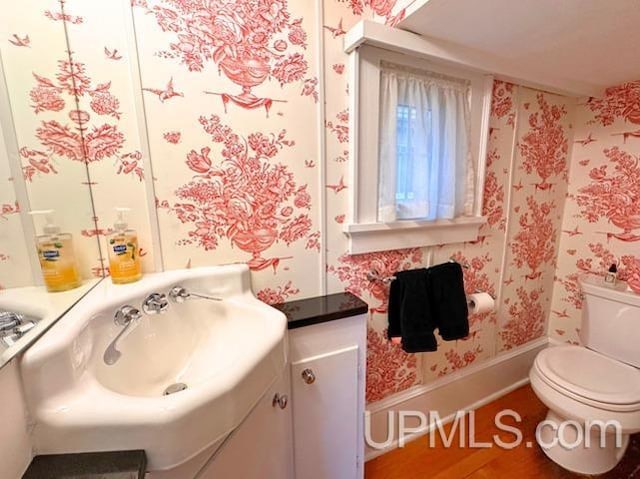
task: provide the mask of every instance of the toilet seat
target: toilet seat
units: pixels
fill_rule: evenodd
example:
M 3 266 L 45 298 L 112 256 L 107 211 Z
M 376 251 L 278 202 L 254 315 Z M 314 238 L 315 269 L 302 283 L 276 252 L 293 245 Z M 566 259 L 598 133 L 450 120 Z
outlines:
M 607 357 L 583 347 L 573 346 L 561 346 L 548 348 L 540 352 L 536 358 L 534 365 L 541 379 L 551 387 L 580 402 L 597 408 L 612 411 L 629 412 L 640 411 L 640 370 Z

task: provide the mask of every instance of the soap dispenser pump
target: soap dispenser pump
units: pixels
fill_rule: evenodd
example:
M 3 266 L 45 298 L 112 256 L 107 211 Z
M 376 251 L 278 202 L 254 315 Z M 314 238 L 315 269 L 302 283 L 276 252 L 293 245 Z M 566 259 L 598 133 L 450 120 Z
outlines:
M 137 236 L 136 231 L 129 228 L 126 219 L 126 215 L 131 209 L 117 206 L 116 211 L 117 218 L 114 224 L 114 231 L 107 236 L 110 276 L 113 283 L 118 284 L 130 283 L 139 280 L 142 276 L 141 266 Z
M 35 237 L 38 256 L 45 285 L 49 292 L 57 292 L 69 290 L 80 286 L 81 282 L 73 247 L 72 235 L 68 233 L 61 233 L 59 228 L 54 221 L 54 210 L 38 210 L 29 212 L 33 217 L 44 216 L 46 222 L 42 228 L 42 234 Z

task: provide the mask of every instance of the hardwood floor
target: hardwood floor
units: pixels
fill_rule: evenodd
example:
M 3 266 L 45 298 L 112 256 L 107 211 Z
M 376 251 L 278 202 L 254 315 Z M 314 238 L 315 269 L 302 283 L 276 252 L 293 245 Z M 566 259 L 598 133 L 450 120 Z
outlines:
M 500 432 L 494 425 L 494 416 L 503 409 L 511 409 L 519 413 L 523 420 L 519 427 L 523 433 L 524 439 L 521 446 L 508 450 L 497 447 L 485 449 L 463 448 L 458 447 L 458 435 L 450 448 L 444 448 L 438 434 L 435 448 L 431 448 L 426 436 L 409 443 L 402 449 L 397 449 L 366 463 L 365 472 L 365 479 L 411 479 L 415 478 L 446 479 L 466 478 L 477 479 L 492 479 L 511 478 L 524 479 L 535 478 L 564 479 L 584 477 L 564 470 L 548 459 L 535 442 L 535 429 L 538 423 L 545 418 L 546 408 L 538 399 L 529 386 L 525 386 L 481 408 L 476 411 L 476 441 L 487 441 Z M 598 477 L 604 479 L 640 479 L 640 435 L 635 435 L 622 461 L 613 471 Z M 513 434 L 501 432 L 500 436 L 507 442 L 513 442 Z M 516 425 L 512 421 L 505 419 L 504 423 Z M 532 448 L 526 446 L 527 441 L 531 441 Z

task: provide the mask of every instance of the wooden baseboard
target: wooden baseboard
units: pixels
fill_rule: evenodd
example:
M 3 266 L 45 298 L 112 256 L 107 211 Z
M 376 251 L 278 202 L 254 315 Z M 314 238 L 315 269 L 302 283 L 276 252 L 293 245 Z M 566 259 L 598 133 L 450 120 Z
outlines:
M 370 428 L 370 436 L 374 441 L 389 444 L 377 450 L 367 445 L 364 460 L 369 460 L 398 447 L 397 420 L 392 440 L 388 441 L 389 436 L 387 419 L 389 412 L 408 411 L 437 412 L 444 423 L 450 422 L 458 411 L 476 409 L 528 383 L 529 379 L 529 371 L 538 352 L 549 346 L 549 338 L 544 337 L 482 363 L 465 368 L 425 385 L 417 386 L 367 406 Z M 405 437 L 405 442 L 413 440 L 429 432 L 429 425 L 420 429 L 417 417 L 414 424 L 407 420 L 407 426 L 418 428 L 415 432 Z

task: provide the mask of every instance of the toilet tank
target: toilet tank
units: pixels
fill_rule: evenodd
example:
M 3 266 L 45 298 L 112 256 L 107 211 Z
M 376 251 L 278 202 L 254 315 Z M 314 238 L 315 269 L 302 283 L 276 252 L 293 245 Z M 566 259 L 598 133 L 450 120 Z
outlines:
M 604 282 L 603 278 L 590 275 L 584 275 L 579 278 L 579 283 L 584 296 L 582 322 L 580 337 L 584 346 L 612 358 L 626 363 L 636 367 L 640 367 L 640 295 L 627 290 L 627 283 L 619 282 L 613 287 Z

